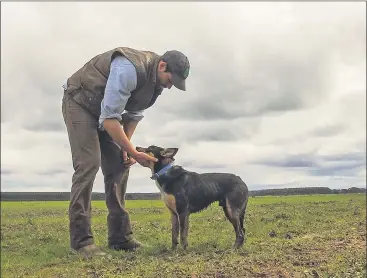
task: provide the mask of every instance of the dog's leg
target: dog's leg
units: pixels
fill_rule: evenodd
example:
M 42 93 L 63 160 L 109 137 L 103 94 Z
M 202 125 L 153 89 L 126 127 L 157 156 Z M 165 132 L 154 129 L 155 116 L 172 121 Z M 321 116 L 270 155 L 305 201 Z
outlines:
M 227 210 L 227 208 L 224 204 L 224 206 L 222 206 L 222 208 L 227 219 L 231 222 L 231 220 Z
M 246 230 L 245 232 L 244 224 L 244 220 L 245 212 L 243 212 L 242 214 L 241 212 L 240 219 L 240 227 L 242 230 L 245 237 Z
M 180 237 L 181 247 L 182 245 L 183 249 L 186 249 L 188 245 L 188 241 L 187 239 L 188 235 L 189 223 L 189 215 L 188 211 L 186 211 L 179 214 L 180 230 Z
M 241 212 L 240 215 L 240 226 L 243 232 L 243 233 L 245 237 L 246 231 L 244 227 L 244 219 L 246 211 L 248 199 L 246 199 L 246 201 L 244 205 L 244 207 Z
M 237 217 L 232 219 L 232 224 L 234 228 L 236 235 L 236 240 L 233 247 L 236 249 L 241 247 L 243 245 L 244 241 L 244 237 L 243 230 L 242 230 L 240 225 L 240 221 L 239 217 Z
M 178 238 L 180 223 L 178 215 L 176 203 L 176 199 L 174 195 L 163 193 L 162 197 L 167 207 L 171 213 L 172 231 L 171 229 L 172 237 L 172 249 L 176 249 L 176 248 L 178 244 Z
M 234 205 L 232 205 L 230 199 L 229 200 L 227 196 L 226 201 L 226 213 L 227 211 L 229 221 L 232 223 L 236 236 L 236 240 L 233 247 L 238 248 L 242 246 L 244 242 L 244 235 L 243 231 L 241 227 L 240 214 L 241 211 Z
M 172 230 L 172 249 L 175 250 L 178 244 L 179 229 L 180 227 L 179 218 L 176 212 L 172 212 L 171 210 L 171 214 Z
M 236 237 L 236 242 L 234 246 L 234 248 L 236 248 L 240 247 L 243 243 L 241 243 L 241 241 L 244 242 L 241 239 L 241 234 L 238 230 L 242 230 L 243 234 L 243 236 L 245 231 L 242 227 L 243 223 L 243 216 L 242 219 L 240 215 L 239 220 L 238 222 L 236 218 L 231 216 L 230 217 L 229 210 L 232 216 L 233 212 L 234 211 L 230 209 L 228 210 L 226 206 L 223 206 L 223 210 L 225 215 L 229 221 L 233 226 L 235 231 Z

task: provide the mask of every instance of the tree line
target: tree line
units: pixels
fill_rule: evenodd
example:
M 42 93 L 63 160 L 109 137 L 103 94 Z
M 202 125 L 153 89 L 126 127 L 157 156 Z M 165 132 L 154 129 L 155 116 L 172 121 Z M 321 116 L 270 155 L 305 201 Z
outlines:
M 322 194 L 337 194 L 360 193 L 366 193 L 366 188 L 353 187 L 346 189 L 331 189 L 327 187 L 303 187 L 301 188 L 286 188 L 272 189 L 254 190 L 249 192 L 249 196 L 274 196 L 297 195 Z M 70 192 L 1 192 L 1 201 L 66 201 L 70 200 Z M 126 200 L 157 200 L 161 198 L 160 193 L 127 193 L 125 197 Z M 92 200 L 105 200 L 105 193 L 92 192 Z
M 327 187 L 303 187 L 299 188 L 286 188 L 258 190 L 252 191 L 251 190 L 250 195 L 255 196 L 271 196 L 294 195 L 298 195 L 319 194 L 337 194 L 360 193 L 366 193 L 366 188 L 350 187 L 352 188 L 344 189 L 331 189 Z

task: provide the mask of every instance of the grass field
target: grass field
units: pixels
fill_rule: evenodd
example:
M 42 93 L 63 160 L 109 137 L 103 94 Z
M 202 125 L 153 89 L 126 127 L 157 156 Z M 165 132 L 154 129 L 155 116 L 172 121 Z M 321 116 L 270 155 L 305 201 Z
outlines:
M 203 212 L 190 216 L 189 246 L 186 251 L 180 249 L 171 252 L 170 215 L 161 201 L 127 201 L 127 207 L 130 213 L 134 232 L 137 239 L 152 246 L 148 249 L 135 252 L 108 251 L 113 258 L 85 259 L 72 253 L 69 248 L 68 221 L 68 202 L 1 202 L 1 277 L 192 277 L 353 277 L 366 277 L 366 196 L 362 194 L 340 195 L 288 196 L 250 198 L 245 221 L 247 236 L 245 246 L 237 251 L 230 250 L 234 240 L 233 227 L 225 218 L 220 207 L 216 203 Z M 94 201 L 93 206 L 93 230 L 97 244 L 105 248 L 107 231 L 106 226 L 107 210 L 103 201 Z M 275 236 L 268 235 L 274 230 Z

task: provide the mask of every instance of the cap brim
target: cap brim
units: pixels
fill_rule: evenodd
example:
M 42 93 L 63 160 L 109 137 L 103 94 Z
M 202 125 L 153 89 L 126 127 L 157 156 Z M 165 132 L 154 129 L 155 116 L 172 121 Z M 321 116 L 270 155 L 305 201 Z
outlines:
M 172 74 L 172 79 L 173 85 L 177 88 L 181 90 L 186 91 L 186 88 L 185 79 L 184 79 L 178 75 L 176 74 Z

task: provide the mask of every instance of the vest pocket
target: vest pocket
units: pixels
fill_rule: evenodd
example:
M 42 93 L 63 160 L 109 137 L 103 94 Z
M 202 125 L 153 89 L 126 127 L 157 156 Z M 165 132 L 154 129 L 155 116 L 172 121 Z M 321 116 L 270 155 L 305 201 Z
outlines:
M 76 91 L 78 92 L 72 92 L 72 97 L 74 100 L 76 102 L 84 108 L 89 112 L 96 118 L 98 119 L 100 115 L 101 111 L 101 103 L 103 99 L 103 96 L 99 94 L 88 91 L 83 88 L 81 88 Z

